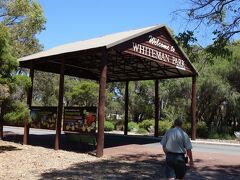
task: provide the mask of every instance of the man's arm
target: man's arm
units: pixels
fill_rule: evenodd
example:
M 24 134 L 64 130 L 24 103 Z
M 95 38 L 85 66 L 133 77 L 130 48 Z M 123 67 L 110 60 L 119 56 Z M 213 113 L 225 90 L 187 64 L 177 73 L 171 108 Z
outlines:
M 192 153 L 191 149 L 188 149 L 187 151 L 187 155 L 189 158 L 189 165 L 190 167 L 194 167 L 193 159 L 192 154 Z
M 164 150 L 165 156 L 167 154 L 167 150 L 164 145 L 163 147 L 162 145 L 163 152 Z
M 162 139 L 160 143 L 161 143 L 163 151 L 164 151 L 164 152 L 166 156 L 167 151 L 166 147 L 167 141 L 167 134 L 166 132 Z

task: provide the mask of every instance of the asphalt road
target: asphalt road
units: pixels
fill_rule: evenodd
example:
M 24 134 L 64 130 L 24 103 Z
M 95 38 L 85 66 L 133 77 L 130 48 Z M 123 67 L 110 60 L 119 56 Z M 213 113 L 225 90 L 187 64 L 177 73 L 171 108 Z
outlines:
M 236 155 L 240 156 L 240 146 L 234 146 L 220 145 L 206 144 L 194 143 L 193 146 L 194 151 L 204 152 L 213 153 L 219 153 L 227 155 Z
M 236 155 L 240 156 L 240 144 L 239 146 L 225 145 L 211 144 L 195 143 L 194 141 L 193 146 L 193 153 L 194 151 L 201 152 L 214 153 L 218 153 L 226 155 Z M 151 144 L 147 144 L 144 146 L 155 148 L 161 148 L 161 145 L 158 143 L 153 143 Z
M 230 145 L 212 144 L 208 144 L 193 142 L 193 151 L 201 152 L 214 153 L 218 153 L 226 155 L 236 155 L 240 156 L 240 145 L 236 146 Z M 159 142 L 157 142 L 161 140 L 160 139 L 152 138 L 141 138 L 133 137 L 129 136 L 128 139 L 130 139 L 130 143 L 142 144 L 144 146 L 152 148 L 162 148 Z M 55 130 L 48 130 L 34 129 L 30 129 L 30 134 L 39 135 L 51 135 L 55 134 Z M 23 128 L 19 127 L 14 127 L 4 126 L 4 131 L 6 131 L 13 132 L 20 135 L 23 135 Z M 118 135 L 107 135 L 107 137 L 106 139 L 110 140 L 114 138 L 114 142 L 115 141 L 121 142 L 123 138 L 126 138 L 126 136 Z
M 4 126 L 3 129 L 3 131 L 9 132 L 13 132 L 20 135 L 23 135 L 24 131 L 24 128 L 22 127 L 18 127 Z M 30 134 L 40 135 L 45 134 L 45 135 L 48 134 L 46 135 L 50 134 L 54 134 L 57 132 L 54 130 L 50 130 L 36 129 L 30 128 Z

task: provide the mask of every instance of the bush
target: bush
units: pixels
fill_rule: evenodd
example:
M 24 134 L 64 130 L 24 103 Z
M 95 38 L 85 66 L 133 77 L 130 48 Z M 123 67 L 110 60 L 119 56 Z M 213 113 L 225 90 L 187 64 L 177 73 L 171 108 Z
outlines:
M 162 120 L 160 121 L 159 122 L 159 135 L 163 135 L 167 132 L 166 131 L 170 129 L 172 125 L 172 122 L 171 122 L 167 120 Z
M 222 138 L 226 140 L 231 140 L 235 139 L 235 137 L 230 135 L 231 134 L 224 134 L 223 133 Z
M 148 120 L 145 120 L 140 123 L 139 124 L 139 128 L 144 129 L 147 131 L 149 131 L 149 129 L 152 125 L 153 128 L 154 126 L 155 121 L 152 119 Z
M 117 125 L 116 126 L 117 122 L 117 120 L 113 119 L 107 119 L 104 121 L 107 121 L 113 124 L 114 128 L 115 130 Z
M 128 131 L 133 131 L 134 132 L 138 131 L 139 127 L 137 123 L 133 122 L 129 122 L 128 125 Z
M 219 139 L 220 136 L 219 135 L 217 132 L 210 132 L 208 136 L 208 138 L 213 139 Z
M 114 126 L 112 122 L 108 121 L 105 121 L 104 128 L 105 131 L 110 131 L 114 130 Z
M 218 139 L 227 140 L 231 140 L 235 138 L 229 134 L 225 133 L 218 133 L 214 131 L 215 132 L 210 132 L 208 138 L 211 139 Z
M 208 130 L 207 126 L 205 122 L 198 122 L 197 124 L 197 128 L 196 132 L 197 130 L 196 134 L 197 132 L 197 137 L 206 138 L 208 137 Z
M 198 122 L 196 126 L 197 129 L 196 130 L 197 137 L 203 138 L 207 138 L 208 136 L 208 130 L 207 126 L 205 122 Z M 191 124 L 190 122 L 186 122 L 184 123 L 183 124 L 183 130 L 189 135 L 191 135 Z
M 4 120 L 9 122 L 11 123 L 15 123 L 24 124 L 26 122 L 31 122 L 30 111 L 26 103 L 19 101 L 15 101 L 14 103 L 13 101 L 11 112 L 6 113 L 3 118 L 4 118 Z
M 137 133 L 142 134 L 147 134 L 148 132 L 146 129 L 140 128 L 137 130 Z
M 186 122 L 184 123 L 183 124 L 183 130 L 189 135 L 191 135 L 191 123 L 190 122 Z

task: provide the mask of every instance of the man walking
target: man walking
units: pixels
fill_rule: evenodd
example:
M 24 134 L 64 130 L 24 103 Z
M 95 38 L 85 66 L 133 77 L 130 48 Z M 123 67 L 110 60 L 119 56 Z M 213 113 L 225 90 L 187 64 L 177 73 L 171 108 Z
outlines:
M 182 130 L 182 126 L 183 122 L 182 122 L 181 118 L 177 118 L 174 122 L 174 128 L 171 129 L 167 131 L 162 139 L 161 143 L 163 148 L 163 150 L 166 156 L 166 175 L 169 180 L 175 179 L 183 179 L 185 175 L 186 171 L 185 156 L 186 152 L 189 159 L 189 166 L 192 167 L 194 166 L 193 162 L 192 153 L 191 148 L 192 150 L 192 145 L 190 140 L 187 134 Z

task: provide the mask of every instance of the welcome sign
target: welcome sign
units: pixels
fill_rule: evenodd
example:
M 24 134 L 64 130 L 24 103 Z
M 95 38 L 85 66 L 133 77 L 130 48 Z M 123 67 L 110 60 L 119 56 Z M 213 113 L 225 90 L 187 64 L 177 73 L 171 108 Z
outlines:
M 154 32 L 144 35 L 140 38 L 136 38 L 128 42 L 129 44 L 128 49 L 124 52 L 131 54 L 136 55 L 159 62 L 165 65 L 168 65 L 175 68 L 182 70 L 190 70 L 187 63 L 186 64 L 186 59 L 183 54 L 179 49 L 174 41 L 170 37 L 170 35 L 162 30 L 159 30 Z

